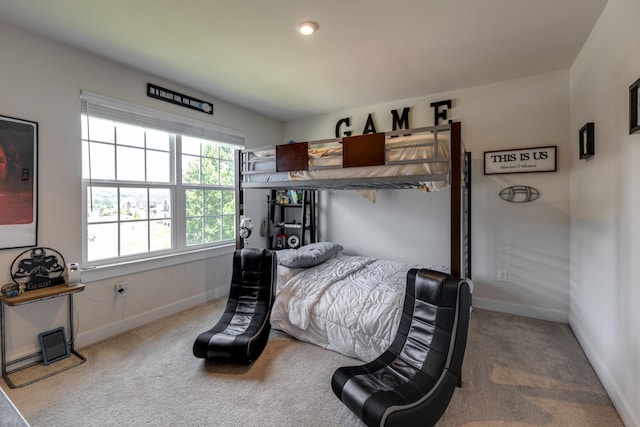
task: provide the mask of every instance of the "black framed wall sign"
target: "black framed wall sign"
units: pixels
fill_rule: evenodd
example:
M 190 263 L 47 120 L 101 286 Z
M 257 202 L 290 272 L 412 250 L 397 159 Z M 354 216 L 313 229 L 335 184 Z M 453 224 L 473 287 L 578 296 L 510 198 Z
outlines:
M 595 147 L 594 124 L 593 122 L 589 122 L 582 127 L 579 132 L 579 143 L 580 159 L 588 159 L 593 157 Z
M 37 168 L 38 123 L 10 117 L 0 116 L 0 249 L 34 246 L 37 244 L 37 183 L 38 179 Z
M 640 133 L 640 99 L 638 95 L 638 91 L 640 86 L 640 79 L 638 79 L 630 86 L 629 91 L 629 134 Z
M 555 172 L 557 169 L 557 163 L 556 156 L 557 146 L 540 147 L 508 150 L 490 151 L 484 152 L 484 175 L 497 174 L 523 173 L 544 172 Z
M 149 83 L 147 85 L 147 96 L 187 108 L 202 112 L 206 114 L 213 115 L 213 103 L 207 102 L 181 93 L 168 89 Z

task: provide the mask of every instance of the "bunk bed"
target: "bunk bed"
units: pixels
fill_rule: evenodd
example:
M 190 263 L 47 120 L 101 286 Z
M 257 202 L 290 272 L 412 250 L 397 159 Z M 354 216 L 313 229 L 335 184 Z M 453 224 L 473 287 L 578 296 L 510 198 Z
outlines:
M 427 192 L 450 189 L 450 265 L 445 267 L 421 266 L 442 270 L 460 278 L 471 279 L 471 155 L 465 149 L 461 136 L 461 124 L 457 122 L 451 124 L 311 142 L 299 142 L 238 151 L 236 161 L 237 219 L 244 215 L 244 192 L 254 189 L 270 190 L 279 189 L 375 191 L 381 189 L 417 189 Z M 399 321 L 408 269 L 415 266 L 393 261 L 343 255 L 341 245 L 322 242 L 312 246 L 312 262 L 299 264 L 289 258 L 304 255 L 306 247 L 279 252 L 278 280 L 275 301 L 271 319 L 273 328 L 281 330 L 297 338 L 365 361 L 372 360 L 392 342 Z M 318 246 L 330 249 L 316 259 Z M 238 238 L 236 246 L 241 247 L 243 242 Z

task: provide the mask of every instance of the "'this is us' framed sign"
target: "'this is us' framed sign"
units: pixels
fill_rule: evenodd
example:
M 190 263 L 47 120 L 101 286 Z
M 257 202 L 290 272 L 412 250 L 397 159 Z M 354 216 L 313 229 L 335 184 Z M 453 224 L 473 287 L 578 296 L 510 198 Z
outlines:
M 556 156 L 557 146 L 547 146 L 543 147 L 539 147 L 509 150 L 491 151 L 484 152 L 484 175 L 497 174 L 521 173 L 544 172 L 553 172 L 557 171 L 557 158 Z

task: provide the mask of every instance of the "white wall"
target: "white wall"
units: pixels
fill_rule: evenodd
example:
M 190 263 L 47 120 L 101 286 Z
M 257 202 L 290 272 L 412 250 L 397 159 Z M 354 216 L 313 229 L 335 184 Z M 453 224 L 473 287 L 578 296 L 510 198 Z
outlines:
M 640 194 L 638 190 L 640 149 L 640 134 L 629 135 L 629 86 L 640 77 L 640 27 L 637 22 L 640 15 L 640 3 L 636 0 L 610 0 L 571 70 L 571 142 L 571 177 L 570 181 L 571 209 L 571 290 L 570 323 L 591 362 L 627 426 L 640 426 L 640 337 L 637 331 L 640 324 L 640 225 Z M 578 159 L 578 130 L 587 122 L 595 122 L 595 156 L 587 161 Z
M 51 247 L 61 252 L 67 261 L 81 261 L 81 155 L 80 132 L 80 91 L 84 90 L 152 108 L 186 116 L 244 132 L 248 147 L 277 143 L 281 138 L 281 123 L 170 82 L 158 78 L 6 26 L 0 26 L 0 94 L 0 114 L 39 122 L 39 232 L 38 245 Z M 231 274 L 231 253 L 234 247 L 226 247 L 216 257 L 186 264 L 89 283 L 85 291 L 76 295 L 77 345 L 82 346 L 124 330 L 202 302 L 208 298 L 228 292 Z M 59 298 L 9 310 L 7 338 L 10 344 L 9 357 L 31 351 L 37 344 L 37 333 L 65 323 L 66 299 Z M 146 85 L 150 82 L 214 102 L 216 112 L 211 116 L 146 97 Z M 0 255 L 0 268 L 3 284 L 10 281 L 9 267 L 21 250 L 1 250 Z M 129 290 L 127 297 L 115 300 L 113 288 L 116 280 L 129 280 Z
M 361 134 L 368 114 L 373 113 L 377 131 L 392 130 L 390 110 L 411 107 L 410 127 L 428 126 L 435 122 L 431 102 L 447 99 L 454 100 L 448 118 L 462 121 L 463 142 L 472 153 L 473 181 L 472 214 L 474 305 L 486 308 L 552 320 L 567 321 L 569 309 L 569 204 L 568 200 L 569 136 L 569 71 L 566 70 L 505 82 L 346 111 L 285 123 L 284 134 L 286 140 L 308 140 L 332 138 L 337 120 L 351 116 L 353 134 Z M 405 261 L 422 265 L 449 265 L 449 191 L 425 195 L 416 190 L 385 190 L 378 193 L 377 202 L 373 205 L 354 192 L 333 192 L 322 195 L 323 209 L 329 212 L 322 225 L 325 238 L 344 244 L 346 252 Z M 558 171 L 554 173 L 535 173 L 484 176 L 483 171 L 483 151 L 558 145 Z M 538 188 L 541 198 L 529 204 L 511 204 L 500 199 L 497 192 L 510 185 L 526 185 Z M 505 283 L 497 280 L 497 269 L 508 269 L 509 281 Z

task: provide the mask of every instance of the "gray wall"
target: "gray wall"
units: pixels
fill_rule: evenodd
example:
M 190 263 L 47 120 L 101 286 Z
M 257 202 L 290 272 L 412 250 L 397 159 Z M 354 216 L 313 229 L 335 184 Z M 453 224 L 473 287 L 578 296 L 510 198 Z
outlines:
M 591 362 L 614 402 L 627 426 L 640 426 L 640 337 L 637 331 L 640 324 L 640 228 L 640 192 L 637 184 L 640 179 L 640 134 L 629 135 L 629 86 L 640 77 L 640 27 L 637 22 L 640 15 L 640 3 L 636 0 L 610 0 L 571 70 L 571 142 L 571 200 L 571 300 L 570 323 Z M 578 130 L 588 122 L 595 122 L 595 156 L 587 161 L 578 159 Z
M 473 182 L 472 213 L 474 302 L 476 306 L 553 320 L 567 321 L 569 310 L 569 154 L 569 70 L 520 79 L 341 112 L 285 123 L 284 134 L 286 140 L 308 140 L 333 138 L 336 121 L 350 116 L 354 134 L 361 134 L 368 114 L 372 114 L 378 131 L 392 130 L 390 110 L 410 107 L 410 126 L 415 127 L 432 125 L 435 118 L 429 103 L 452 98 L 453 104 L 448 117 L 462 122 L 462 135 L 465 146 L 472 152 Z M 322 195 L 323 209 L 327 214 L 322 225 L 325 238 L 343 244 L 346 252 L 404 261 L 421 265 L 449 265 L 449 191 L 428 194 L 415 190 L 387 190 L 379 192 L 376 203 L 372 204 L 354 192 L 332 192 Z M 483 175 L 483 151 L 532 147 L 557 145 L 558 172 L 499 175 Z M 541 198 L 529 204 L 512 204 L 499 199 L 498 191 L 512 185 L 526 185 L 538 188 Z M 509 282 L 499 282 L 497 276 L 498 269 L 508 270 Z

